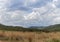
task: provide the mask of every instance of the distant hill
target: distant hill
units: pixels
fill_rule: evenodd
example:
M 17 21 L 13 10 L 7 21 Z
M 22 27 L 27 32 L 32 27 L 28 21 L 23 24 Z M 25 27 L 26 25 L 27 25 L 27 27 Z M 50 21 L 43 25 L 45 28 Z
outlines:
M 43 32 L 49 32 L 56 31 L 60 31 L 60 24 L 53 25 L 47 26 L 32 26 L 28 28 L 23 27 L 19 26 L 7 26 L 0 24 L 0 30 L 4 30 L 13 31 L 23 31 L 23 32 L 27 31 L 34 32 L 32 31 L 40 32 L 38 31 Z
M 44 29 L 46 27 L 44 26 L 32 26 L 28 28 L 37 29 Z
M 21 31 L 25 32 L 26 31 L 31 32 L 36 31 L 40 31 L 40 29 L 34 28 L 35 29 L 31 28 L 27 28 L 19 26 L 8 26 L 0 24 L 0 30 L 4 30 L 13 31 Z
M 60 31 L 60 24 L 56 24 L 54 25 L 48 26 L 43 29 L 43 30 L 48 31 Z
M 44 32 L 51 32 L 56 31 L 60 31 L 60 24 L 54 24 L 56 25 L 44 26 L 38 27 L 34 26 L 36 27 L 32 26 L 31 28 L 35 28 L 39 29 Z

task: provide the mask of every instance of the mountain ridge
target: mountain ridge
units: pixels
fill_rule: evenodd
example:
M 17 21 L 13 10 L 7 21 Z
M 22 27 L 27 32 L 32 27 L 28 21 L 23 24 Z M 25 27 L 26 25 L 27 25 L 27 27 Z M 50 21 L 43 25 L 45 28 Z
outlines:
M 0 25 L 0 30 L 4 30 L 15 31 L 36 31 L 49 32 L 56 31 L 60 31 L 60 24 L 58 24 L 47 26 L 32 26 L 27 28 L 20 26 L 8 26 L 1 24 Z

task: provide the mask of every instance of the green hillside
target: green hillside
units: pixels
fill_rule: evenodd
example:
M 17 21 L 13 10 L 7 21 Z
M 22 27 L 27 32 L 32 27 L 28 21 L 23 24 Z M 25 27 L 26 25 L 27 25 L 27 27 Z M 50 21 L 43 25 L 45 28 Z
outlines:
M 24 31 L 22 32 L 29 31 L 31 32 L 36 31 L 42 31 L 40 29 L 34 28 L 27 28 L 19 26 L 7 26 L 0 24 L 0 30 L 4 30 L 13 31 Z
M 19 26 L 7 26 L 0 24 L 0 30 L 4 30 L 13 31 L 21 31 L 26 32 L 24 31 L 32 32 L 36 31 L 34 32 L 49 32 L 56 31 L 60 31 L 60 24 L 53 25 L 44 27 L 38 27 L 34 26 L 36 27 L 31 27 L 27 28 Z
M 45 27 L 43 30 L 51 32 L 52 31 L 60 31 L 60 24 L 55 24 L 57 25 L 53 25 Z

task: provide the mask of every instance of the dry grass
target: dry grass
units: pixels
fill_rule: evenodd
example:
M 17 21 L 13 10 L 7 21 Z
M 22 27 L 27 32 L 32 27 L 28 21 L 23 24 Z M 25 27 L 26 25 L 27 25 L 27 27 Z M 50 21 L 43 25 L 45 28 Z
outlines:
M 39 32 L 40 33 L 36 32 L 23 32 L 11 31 L 0 31 L 0 39 L 1 37 L 0 42 L 60 42 L 60 32 L 49 32 L 51 33 Z M 3 39 L 4 38 L 6 39 Z

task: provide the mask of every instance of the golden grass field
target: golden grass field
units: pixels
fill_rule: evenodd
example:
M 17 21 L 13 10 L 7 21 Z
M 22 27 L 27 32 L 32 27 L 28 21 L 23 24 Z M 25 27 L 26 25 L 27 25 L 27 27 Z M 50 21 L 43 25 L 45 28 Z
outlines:
M 0 30 L 0 42 L 60 42 L 60 32 L 51 32 L 47 33 L 43 32 L 24 32 L 12 31 L 4 31 Z

